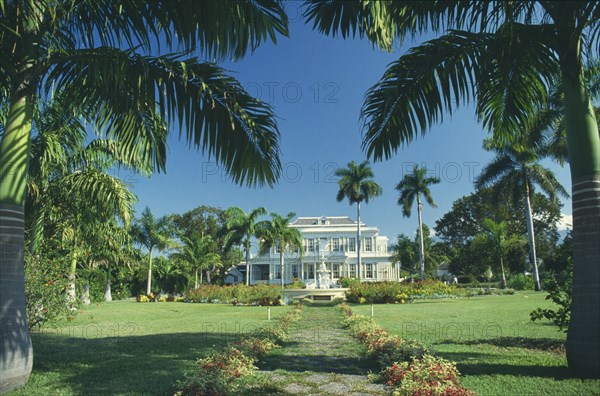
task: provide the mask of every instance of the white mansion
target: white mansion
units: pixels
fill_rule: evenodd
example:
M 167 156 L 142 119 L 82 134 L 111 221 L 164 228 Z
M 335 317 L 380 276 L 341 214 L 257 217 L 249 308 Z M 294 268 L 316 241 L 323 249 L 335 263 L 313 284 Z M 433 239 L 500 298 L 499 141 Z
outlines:
M 357 256 L 356 247 L 357 223 L 348 217 L 300 217 L 289 225 L 299 230 L 303 239 L 302 253 L 299 248 L 284 253 L 284 283 L 291 283 L 293 278 L 298 278 L 310 288 L 315 286 L 317 272 L 323 262 L 331 277 L 332 281 L 336 281 L 341 277 L 357 277 Z M 375 227 L 370 227 L 361 223 L 361 257 L 362 267 L 360 277 L 366 281 L 399 280 L 399 269 L 392 265 L 387 249 L 388 237 L 379 235 L 379 230 Z M 281 283 L 281 271 L 279 254 L 273 247 L 268 254 L 255 257 L 250 260 L 250 285 L 262 282 L 277 284 Z

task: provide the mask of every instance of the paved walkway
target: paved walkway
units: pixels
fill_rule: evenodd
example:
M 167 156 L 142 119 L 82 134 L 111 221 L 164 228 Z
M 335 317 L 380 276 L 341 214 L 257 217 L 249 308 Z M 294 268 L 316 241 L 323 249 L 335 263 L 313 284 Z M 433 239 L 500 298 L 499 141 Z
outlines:
M 260 375 L 265 377 L 260 395 L 390 395 L 390 389 L 384 385 L 372 383 L 366 375 L 371 371 L 377 372 L 374 362 L 364 358 L 362 347 L 341 326 L 341 312 L 334 307 L 304 307 L 300 320 L 293 325 L 290 330 L 291 338 L 282 348 L 275 350 L 260 364 Z

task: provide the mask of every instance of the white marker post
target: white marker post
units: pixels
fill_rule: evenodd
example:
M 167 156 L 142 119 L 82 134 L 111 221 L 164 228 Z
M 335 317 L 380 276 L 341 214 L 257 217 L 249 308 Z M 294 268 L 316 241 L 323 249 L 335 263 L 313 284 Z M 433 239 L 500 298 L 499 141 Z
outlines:
M 374 315 L 374 307 L 372 303 L 371 305 L 371 316 L 373 319 Z
M 268 319 L 270 322 L 271 316 L 271 308 L 269 305 L 267 313 Z

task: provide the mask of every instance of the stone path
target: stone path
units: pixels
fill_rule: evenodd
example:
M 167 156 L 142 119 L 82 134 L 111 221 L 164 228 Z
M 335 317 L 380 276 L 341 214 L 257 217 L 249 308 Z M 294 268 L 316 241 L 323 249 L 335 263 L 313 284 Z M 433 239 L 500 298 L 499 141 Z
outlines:
M 281 348 L 273 351 L 263 362 L 259 363 L 262 388 L 252 390 L 251 394 L 274 395 L 388 395 L 392 392 L 386 385 L 372 383 L 367 375 L 370 371 L 377 372 L 375 363 L 363 357 L 362 347 L 341 326 L 341 313 L 335 307 L 304 307 L 301 319 L 290 328 L 290 340 Z

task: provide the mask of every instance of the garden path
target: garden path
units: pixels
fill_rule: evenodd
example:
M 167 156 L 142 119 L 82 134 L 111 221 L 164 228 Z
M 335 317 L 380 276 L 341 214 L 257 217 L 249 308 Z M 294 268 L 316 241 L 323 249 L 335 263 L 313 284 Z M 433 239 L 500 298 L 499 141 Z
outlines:
M 374 362 L 364 357 L 364 351 L 357 341 L 351 337 L 341 324 L 342 316 L 339 310 L 330 306 L 310 306 L 303 309 L 301 319 L 290 327 L 290 338 L 282 347 L 273 351 L 259 364 L 260 374 L 264 380 L 260 395 L 386 395 L 391 393 L 390 388 L 382 384 L 373 384 L 367 375 L 370 371 L 376 371 Z

